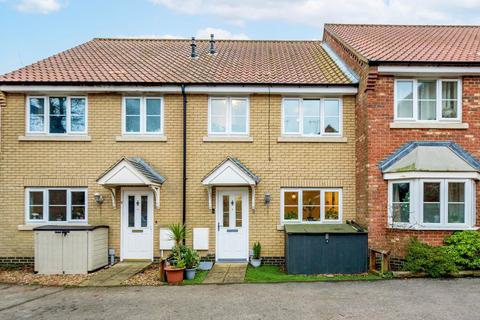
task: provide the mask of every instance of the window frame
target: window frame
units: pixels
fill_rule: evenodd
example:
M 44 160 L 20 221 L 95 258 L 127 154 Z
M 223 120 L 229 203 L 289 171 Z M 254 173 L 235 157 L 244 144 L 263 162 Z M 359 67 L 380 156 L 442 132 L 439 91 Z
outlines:
M 476 202 L 476 190 L 475 183 L 472 179 L 456 178 L 413 178 L 415 179 L 388 180 L 388 221 L 389 227 L 394 228 L 426 230 L 459 230 L 470 229 L 474 227 L 476 216 L 475 212 Z M 393 183 L 410 183 L 410 212 L 409 223 L 401 222 L 393 222 L 392 202 L 393 198 Z M 440 223 L 423 223 L 424 211 L 423 206 L 424 184 L 429 182 L 440 183 Z M 464 197 L 465 223 L 448 223 L 448 183 L 464 183 Z
M 286 187 L 280 189 L 280 216 L 282 225 L 287 224 L 341 224 L 343 220 L 343 199 L 342 188 L 317 188 L 313 187 L 297 188 Z M 303 221 L 303 191 L 320 191 L 320 221 Z M 338 192 L 338 200 L 339 216 L 337 220 L 325 220 L 325 192 Z M 298 196 L 298 219 L 292 220 L 288 220 L 284 219 L 285 199 L 285 192 L 297 192 Z
M 343 136 L 343 99 L 340 97 L 283 97 L 281 107 L 281 135 L 289 137 L 309 137 L 307 138 L 316 137 L 339 137 Z M 304 134 L 304 126 L 303 122 L 304 118 L 304 112 L 303 101 L 306 100 L 320 100 L 320 134 Z M 339 133 L 331 133 L 325 132 L 325 101 L 338 101 L 339 105 Z M 284 105 L 285 101 L 299 101 L 299 113 L 298 117 L 299 121 L 299 130 L 296 132 L 285 132 L 285 110 Z
M 164 104 L 164 100 L 162 96 L 124 96 L 122 99 L 122 135 L 127 136 L 160 136 L 164 135 L 164 111 L 165 107 Z M 140 132 L 126 132 L 126 99 L 140 99 Z M 160 132 L 149 132 L 146 130 L 147 124 L 147 104 L 146 102 L 150 99 L 156 99 L 160 100 L 160 115 L 161 119 L 160 124 Z
M 443 123 L 462 122 L 462 80 L 457 78 L 444 78 L 396 78 L 394 81 L 394 121 L 397 122 L 432 123 Z M 436 120 L 420 120 L 419 117 L 418 81 L 436 81 Z M 397 94 L 397 82 L 413 81 L 413 117 L 409 118 L 403 118 L 398 116 L 398 110 L 397 106 L 399 100 Z M 442 82 L 457 82 L 457 118 L 444 118 L 442 112 Z
M 65 136 L 83 136 L 88 134 L 88 96 L 76 96 L 64 95 L 58 94 L 60 95 L 29 95 L 26 97 L 25 116 L 25 130 L 26 134 L 31 135 Z M 67 99 L 66 122 L 66 133 L 49 133 L 50 123 L 50 98 L 56 98 L 58 97 L 64 97 Z M 85 127 L 84 131 L 71 131 L 71 99 L 85 99 Z M 44 99 L 44 115 L 43 131 L 31 131 L 30 128 L 30 99 L 40 99 Z
M 239 136 L 243 137 L 245 136 L 249 136 L 250 132 L 250 101 L 249 97 L 241 96 L 209 96 L 208 103 L 208 136 L 223 136 L 232 137 Z M 226 125 L 226 132 L 212 132 L 212 100 L 223 100 L 225 99 L 227 100 Z M 246 128 L 245 132 L 232 132 L 232 100 L 245 100 L 247 109 L 246 118 Z
M 44 188 L 36 187 L 29 187 L 25 189 L 25 220 L 26 224 L 53 224 L 51 225 L 60 224 L 88 224 L 88 188 L 78 187 L 48 187 Z M 48 216 L 49 214 L 49 190 L 66 190 L 66 221 L 50 221 Z M 43 192 L 43 219 L 30 219 L 30 192 Z M 85 218 L 80 220 L 81 219 L 72 219 L 72 192 L 84 192 L 85 196 Z

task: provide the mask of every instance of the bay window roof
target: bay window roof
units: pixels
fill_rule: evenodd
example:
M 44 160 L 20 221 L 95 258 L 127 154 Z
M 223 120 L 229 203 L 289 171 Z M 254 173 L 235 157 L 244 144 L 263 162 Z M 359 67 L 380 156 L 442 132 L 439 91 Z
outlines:
M 454 142 L 448 141 L 420 141 L 416 142 L 409 142 L 400 148 L 384 161 L 378 164 L 383 174 L 413 172 L 437 172 L 450 173 L 459 172 L 468 173 L 466 172 L 477 173 L 480 171 L 480 162 Z

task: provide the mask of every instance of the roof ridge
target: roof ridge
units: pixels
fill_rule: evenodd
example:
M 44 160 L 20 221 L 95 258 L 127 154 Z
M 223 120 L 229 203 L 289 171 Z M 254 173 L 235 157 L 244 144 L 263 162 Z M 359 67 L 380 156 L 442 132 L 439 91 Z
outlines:
M 324 25 L 325 27 L 330 26 L 369 26 L 376 27 L 374 26 L 394 27 L 448 27 L 459 27 L 476 28 L 480 28 L 480 25 L 460 25 L 462 24 L 455 25 L 449 24 L 451 25 L 445 24 L 384 24 L 380 23 L 378 24 L 356 23 L 325 23 Z
M 137 37 L 94 37 L 91 41 L 148 41 L 191 41 L 191 38 L 159 38 Z M 302 39 L 215 39 L 216 42 L 305 42 L 322 43 L 323 41 L 319 39 L 317 40 L 312 39 L 308 40 Z M 209 42 L 209 39 L 196 39 L 197 42 Z

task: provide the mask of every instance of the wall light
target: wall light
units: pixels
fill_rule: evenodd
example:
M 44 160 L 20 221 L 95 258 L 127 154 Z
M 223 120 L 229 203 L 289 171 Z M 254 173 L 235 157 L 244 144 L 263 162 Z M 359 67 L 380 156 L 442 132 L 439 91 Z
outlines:
M 271 201 L 271 195 L 267 192 L 266 194 L 265 192 L 264 201 L 265 205 L 268 207 Z
M 94 196 L 95 202 L 100 205 L 102 204 L 104 200 L 102 195 L 99 193 L 95 193 Z

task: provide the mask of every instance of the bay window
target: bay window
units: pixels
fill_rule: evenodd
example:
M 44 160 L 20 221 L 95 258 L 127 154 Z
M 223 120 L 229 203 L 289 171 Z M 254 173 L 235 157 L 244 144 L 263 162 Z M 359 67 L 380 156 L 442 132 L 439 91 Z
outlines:
M 130 134 L 163 134 L 163 99 L 158 97 L 125 97 L 123 104 L 123 134 L 129 135 Z
M 210 135 L 247 135 L 249 131 L 249 104 L 247 98 L 219 97 L 210 97 L 209 102 L 209 121 L 208 130 Z
M 342 221 L 341 198 L 341 189 L 297 188 L 286 188 L 281 190 L 281 219 L 283 223 L 339 223 Z
M 25 210 L 26 220 L 29 223 L 84 223 L 88 221 L 87 212 L 87 190 L 82 188 L 26 188 Z
M 31 134 L 48 134 L 57 135 L 80 134 L 86 134 L 87 130 L 87 101 L 86 97 L 71 97 L 65 96 L 45 97 L 35 97 L 31 96 L 27 98 L 27 132 Z
M 475 212 L 475 185 L 472 179 L 412 179 L 401 181 L 389 181 L 389 223 L 394 227 L 404 227 L 420 229 L 466 229 L 474 226 Z
M 341 131 L 342 121 L 341 116 L 342 112 L 341 99 L 312 99 L 290 98 L 284 98 L 282 105 L 282 135 L 289 135 L 314 136 L 328 136 L 330 135 L 337 136 L 341 135 Z
M 402 121 L 423 121 L 427 122 L 438 121 L 460 121 L 461 117 L 461 81 L 456 79 L 452 80 L 446 79 L 397 79 L 395 82 L 394 107 L 395 105 L 395 120 Z

